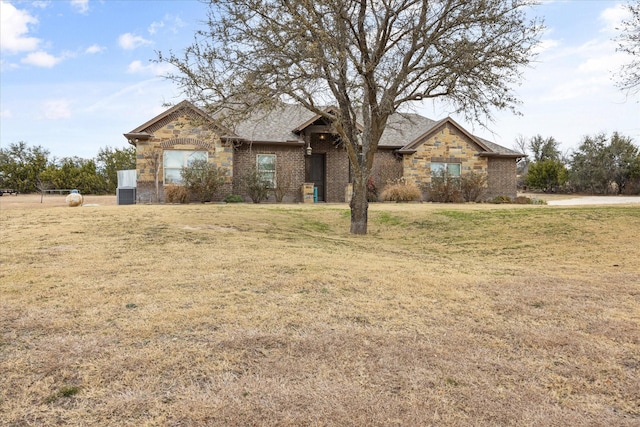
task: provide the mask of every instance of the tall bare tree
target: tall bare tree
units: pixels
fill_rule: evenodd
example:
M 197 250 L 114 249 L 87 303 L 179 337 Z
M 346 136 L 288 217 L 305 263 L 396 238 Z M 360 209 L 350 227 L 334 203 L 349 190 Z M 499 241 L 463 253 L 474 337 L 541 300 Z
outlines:
M 622 66 L 619 77 L 618 85 L 621 89 L 632 93 L 636 93 L 640 91 L 640 0 L 630 1 L 626 6 L 630 14 L 629 18 L 623 21 L 621 29 L 622 33 L 617 39 L 619 45 L 617 50 L 631 55 L 633 58 L 630 62 Z
M 280 102 L 294 102 L 328 119 L 343 142 L 353 166 L 354 194 L 351 200 L 351 233 L 366 234 L 368 213 L 367 182 L 371 172 L 375 153 L 390 116 L 405 104 L 432 98 L 444 98 L 468 119 L 489 120 L 494 109 L 515 109 L 519 103 L 511 88 L 520 80 L 522 67 L 528 65 L 542 28 L 540 21 L 526 19 L 526 8 L 533 3 L 529 0 L 209 0 L 207 29 L 196 32 L 195 42 L 180 55 L 159 53 L 157 61 L 173 64 L 178 71 L 167 76 L 179 84 L 191 100 L 213 111 L 224 105 L 230 119 L 254 110 L 273 108 Z

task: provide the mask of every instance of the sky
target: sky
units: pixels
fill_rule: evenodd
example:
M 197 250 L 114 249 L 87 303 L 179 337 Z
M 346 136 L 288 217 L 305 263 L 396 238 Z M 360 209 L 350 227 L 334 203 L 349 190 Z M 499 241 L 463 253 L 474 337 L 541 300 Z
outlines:
M 153 63 L 158 51 L 178 53 L 193 42 L 194 31 L 203 28 L 207 6 L 194 0 L 38 0 L 0 0 L 0 148 L 22 141 L 31 146 L 43 146 L 55 158 L 74 156 L 93 159 L 103 147 L 124 148 L 129 145 L 123 135 L 166 110 L 166 103 L 175 104 L 183 99 L 179 87 L 160 76 L 170 71 L 167 65 Z M 472 133 L 513 149 L 517 138 L 530 138 L 536 135 L 555 138 L 566 155 L 577 149 L 584 136 L 617 131 L 631 138 L 640 147 L 640 94 L 629 96 L 616 88 L 613 78 L 621 65 L 631 59 L 616 51 L 616 29 L 624 15 L 620 0 L 555 0 L 545 1 L 530 12 L 544 19 L 546 28 L 534 62 L 525 70 L 522 85 L 513 88 L 521 101 L 519 117 L 507 111 L 494 111 L 493 120 L 482 125 L 469 122 L 449 111 L 439 103 L 427 102 L 413 107 L 414 111 L 436 120 L 450 115 Z

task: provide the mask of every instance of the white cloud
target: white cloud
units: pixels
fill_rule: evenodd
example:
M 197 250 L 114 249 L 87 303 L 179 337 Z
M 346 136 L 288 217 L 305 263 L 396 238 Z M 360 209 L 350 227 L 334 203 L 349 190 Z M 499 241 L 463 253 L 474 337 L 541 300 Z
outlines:
M 38 19 L 32 16 L 27 12 L 16 8 L 11 4 L 5 1 L 0 1 L 0 49 L 13 53 L 33 51 L 38 48 L 41 40 L 37 38 L 28 36 L 29 26 L 34 25 L 38 23 Z
M 600 31 L 603 32 L 617 32 L 620 25 L 622 21 L 630 16 L 629 10 L 621 4 L 616 4 L 615 6 L 604 9 L 600 14 L 599 19 L 603 24 L 603 26 Z
M 8 109 L 2 109 L 4 110 L 0 110 L 0 117 L 3 118 L 7 119 L 8 118 L 12 118 L 13 116 L 12 111 Z
M 144 37 L 134 35 L 130 33 L 126 33 L 121 35 L 118 39 L 119 46 L 123 49 L 128 50 L 132 50 L 138 47 L 152 44 L 152 41 L 142 38 Z
M 163 28 L 165 25 L 163 21 L 159 21 L 161 22 L 154 22 L 149 26 L 148 30 L 149 34 L 153 35 L 156 34 L 156 33 L 159 28 Z
M 98 45 L 96 44 L 94 44 L 86 49 L 85 52 L 87 54 L 95 54 L 103 52 L 106 48 Z
M 24 58 L 20 61 L 23 63 L 40 67 L 49 68 L 53 67 L 64 59 L 64 57 L 56 57 L 46 52 L 42 51 L 39 51 L 30 53 Z
M 163 29 L 174 34 L 178 33 L 180 28 L 181 28 L 187 25 L 180 17 L 171 15 L 172 14 L 166 14 L 163 18 L 163 20 L 158 22 L 153 22 L 148 28 L 149 34 L 153 35 L 157 33 L 159 29 Z
M 45 100 L 42 105 L 42 111 L 46 119 L 56 120 L 61 119 L 66 119 L 71 117 L 71 102 L 67 99 L 51 99 L 49 100 Z
M 71 6 L 75 9 L 80 13 L 82 14 L 86 14 L 88 12 L 89 8 L 89 0 L 71 0 Z
M 156 76 L 160 76 L 165 75 L 171 71 L 173 67 L 169 64 L 163 63 L 159 64 L 153 63 L 149 63 L 148 65 L 144 65 L 139 59 L 130 63 L 127 69 L 127 73 L 138 74 L 146 74 Z

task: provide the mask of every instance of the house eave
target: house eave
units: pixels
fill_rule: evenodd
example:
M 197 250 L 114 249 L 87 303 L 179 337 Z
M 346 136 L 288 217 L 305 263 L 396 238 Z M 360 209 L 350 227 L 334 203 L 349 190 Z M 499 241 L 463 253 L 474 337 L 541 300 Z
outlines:
M 418 151 L 415 149 L 398 149 L 396 152 L 396 153 L 404 155 L 410 155 L 415 153 Z
M 304 146 L 305 142 L 301 140 L 276 141 L 260 140 L 254 140 L 248 141 L 250 140 L 241 139 L 230 137 L 223 137 L 222 140 L 232 141 L 237 143 L 237 145 L 241 145 L 245 144 L 250 145 L 260 145 L 267 146 L 265 145 L 280 146 L 291 146 L 295 147 L 300 146 L 300 147 Z
M 486 157 L 501 158 L 505 158 L 518 159 L 526 157 L 526 155 L 518 153 L 516 154 L 510 154 L 491 152 L 482 152 L 477 154 L 480 157 Z
M 130 132 L 132 133 L 127 133 L 123 134 L 124 136 L 131 145 L 136 146 L 137 143 L 141 141 L 146 141 L 152 138 L 154 136 L 153 135 L 146 132 Z

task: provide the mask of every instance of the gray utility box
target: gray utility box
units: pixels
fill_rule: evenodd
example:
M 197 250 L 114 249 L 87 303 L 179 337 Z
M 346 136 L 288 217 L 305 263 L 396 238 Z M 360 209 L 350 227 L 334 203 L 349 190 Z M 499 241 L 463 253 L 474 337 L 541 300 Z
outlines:
M 117 188 L 117 205 L 130 205 L 136 203 L 136 187 L 124 187 L 122 188 Z
M 116 192 L 118 205 L 128 205 L 136 203 L 136 169 L 132 170 L 123 170 L 117 171 L 117 176 L 118 184 Z

